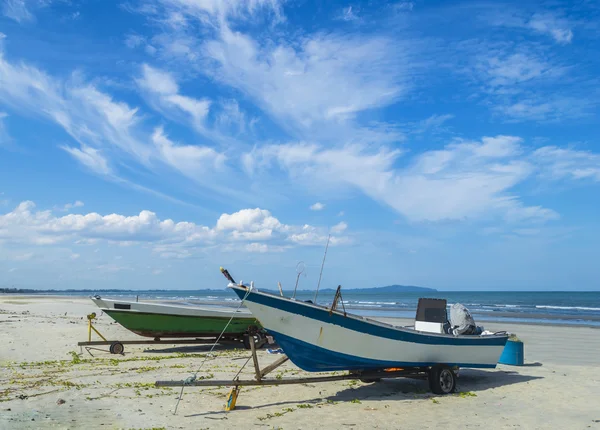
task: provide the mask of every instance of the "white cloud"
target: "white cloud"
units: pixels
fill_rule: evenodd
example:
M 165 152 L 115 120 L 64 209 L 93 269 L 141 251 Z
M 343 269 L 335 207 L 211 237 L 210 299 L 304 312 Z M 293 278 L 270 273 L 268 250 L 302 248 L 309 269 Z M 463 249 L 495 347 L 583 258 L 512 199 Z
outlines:
M 547 97 L 523 98 L 512 103 L 504 104 L 500 104 L 494 107 L 493 110 L 507 117 L 508 120 L 515 121 L 558 121 L 571 118 L 576 118 L 585 117 L 591 113 L 594 103 L 583 98 L 578 98 L 570 96 L 549 96 Z
M 193 161 L 198 161 L 201 150 L 210 155 L 209 151 L 184 145 L 175 145 L 162 134 L 162 145 L 156 145 L 152 140 L 152 130 L 145 127 L 137 108 L 116 100 L 109 95 L 100 91 L 94 86 L 83 82 L 80 76 L 75 73 L 70 81 L 64 82 L 52 78 L 41 71 L 24 63 L 14 65 L 5 60 L 2 50 L 0 50 L 0 104 L 9 106 L 26 116 L 38 116 L 51 121 L 63 128 L 79 145 L 75 146 L 65 144 L 60 147 L 66 151 L 78 162 L 90 170 L 114 182 L 182 204 L 186 203 L 123 178 L 118 168 L 128 165 L 135 164 L 136 169 L 145 169 L 146 173 L 155 174 L 161 173 L 152 162 L 157 161 L 170 165 L 181 160 L 182 153 L 191 152 L 194 156 Z M 196 102 L 170 92 L 166 98 L 182 106 L 182 110 L 198 114 Z M 152 82 L 163 92 L 171 91 L 174 84 L 167 81 L 167 83 Z M 185 174 L 190 174 L 185 165 L 179 172 Z M 207 185 L 218 184 L 219 181 L 210 180 Z M 221 155 L 215 155 L 215 160 L 222 160 Z M 130 173 L 131 169 L 123 169 L 123 173 Z
M 245 113 L 241 110 L 237 100 L 226 100 L 221 103 L 221 110 L 217 115 L 215 121 L 215 126 L 221 130 L 236 133 L 242 133 L 246 131 L 248 120 Z M 249 122 L 257 121 L 254 119 Z
M 5 16 L 14 20 L 20 23 L 26 21 L 30 21 L 34 19 L 33 14 L 29 11 L 28 6 L 31 6 L 32 3 L 39 3 L 26 0 L 4 0 L 2 8 L 2 11 Z
M 135 34 L 130 34 L 126 36 L 125 40 L 125 44 L 128 48 L 133 49 L 141 45 L 145 44 L 146 40 L 145 37 Z
M 70 255 L 70 259 L 72 260 L 76 260 L 79 259 L 80 255 L 81 254 L 73 253 Z
M 309 225 L 303 226 L 301 231 L 291 234 L 288 239 L 289 240 L 294 243 L 303 245 L 326 246 L 328 235 L 318 231 L 316 228 Z M 339 245 L 352 243 L 348 237 L 331 236 L 329 240 L 329 245 Z M 331 231 L 332 234 L 336 232 Z
M 342 221 L 331 228 L 331 232 L 334 233 L 340 233 L 346 230 L 348 226 L 347 223 L 346 223 Z
M 455 117 L 451 114 L 444 114 L 442 115 L 432 115 L 424 120 L 423 120 L 416 124 L 414 133 L 423 133 L 427 131 L 434 130 L 439 128 L 445 123 Z
M 493 25 L 509 27 L 515 27 L 528 30 L 538 34 L 549 36 L 555 40 L 558 44 L 570 44 L 573 38 L 572 23 L 557 13 L 548 11 L 535 13 L 527 16 L 519 13 L 512 13 L 508 14 L 495 8 L 491 15 L 487 17 L 489 22 Z
M 150 11 L 151 20 L 175 12 L 188 18 L 184 29 L 155 35 L 152 43 L 159 48 L 162 57 L 181 61 L 185 68 L 202 73 L 243 93 L 288 131 L 301 134 L 339 140 L 342 134 L 352 140 L 396 139 L 397 135 L 379 132 L 369 125 L 354 123 L 358 116 L 365 111 L 389 105 L 405 95 L 411 86 L 416 62 L 411 61 L 414 44 L 405 43 L 395 38 L 380 36 L 353 35 L 345 33 L 318 33 L 287 41 L 272 30 L 273 26 L 264 26 L 266 37 L 255 38 L 233 28 L 244 20 L 252 20 L 254 25 L 266 16 L 272 25 L 283 19 L 280 5 L 273 1 L 241 2 L 220 2 L 218 7 L 212 2 L 191 2 L 176 0 L 163 0 L 158 3 L 166 7 L 167 11 Z M 199 33 L 209 36 L 200 38 Z
M 493 54 L 481 60 L 486 63 L 481 65 L 482 72 L 488 74 L 489 84 L 494 87 L 501 86 L 514 85 L 544 76 L 550 75 L 557 78 L 563 71 L 563 69 L 554 67 L 550 64 L 534 56 L 521 52 L 514 53 L 508 52 L 502 52 Z
M 102 155 L 101 151 L 82 144 L 81 149 L 67 146 L 62 146 L 61 148 L 66 151 L 79 162 L 94 172 L 105 175 L 110 175 L 112 172 L 108 164 L 108 160 Z
M 299 46 L 282 44 L 271 47 L 262 47 L 247 35 L 232 31 L 226 26 L 222 26 L 219 38 L 204 44 L 204 54 L 217 66 L 207 70 L 214 79 L 225 83 L 246 93 L 283 125 L 302 132 L 317 132 L 324 123 L 336 124 L 353 118 L 362 111 L 387 105 L 396 100 L 406 92 L 408 77 L 405 47 L 395 41 L 380 37 L 367 38 L 333 34 L 312 36 L 301 41 Z
M 352 6 L 347 6 L 349 7 L 344 8 L 341 12 L 337 18 L 338 19 L 345 21 L 355 21 L 359 19 L 359 18 L 354 12 Z
M 311 211 L 312 210 L 315 211 L 319 211 L 325 208 L 325 204 L 318 202 L 317 202 L 310 206 Z
M 241 232 L 257 232 L 267 230 L 281 229 L 285 227 L 267 210 L 258 208 L 253 209 L 243 209 L 232 214 L 222 214 L 217 221 L 217 230 L 231 230 Z
M 269 251 L 269 246 L 263 243 L 250 243 L 245 246 L 246 251 L 251 252 L 264 253 Z
M 540 174 L 543 178 L 555 180 L 566 179 L 578 180 L 589 179 L 600 182 L 600 155 L 591 152 L 553 146 L 545 146 L 534 151 L 531 158 L 535 163 L 539 165 Z
M 549 210 L 534 210 L 526 206 L 510 193 L 511 189 L 531 175 L 536 168 L 522 156 L 521 138 L 510 136 L 483 137 L 480 141 L 460 141 L 448 145 L 442 150 L 427 151 L 415 156 L 404 169 L 395 168 L 395 163 L 402 153 L 383 148 L 376 151 L 355 145 L 339 149 L 326 149 L 316 145 L 296 144 L 263 147 L 246 154 L 255 175 L 273 174 L 273 165 L 287 172 L 293 180 L 302 180 L 313 183 L 315 189 L 350 187 L 361 191 L 372 198 L 391 207 L 412 221 L 434 221 L 474 219 L 494 214 L 517 220 L 519 212 L 523 214 L 522 218 L 532 219 L 536 213 L 545 219 L 552 218 Z
M 186 23 L 184 15 L 190 15 L 204 22 L 211 22 L 213 26 L 227 19 L 237 19 L 253 17 L 258 11 L 271 12 L 277 21 L 283 19 L 280 1 L 276 0 L 206 0 L 200 1 L 178 0 L 159 0 L 167 9 L 170 24 L 179 27 L 182 23 Z
M 111 174 L 106 156 L 109 152 L 116 157 L 126 155 L 146 166 L 151 155 L 151 147 L 144 142 L 140 135 L 137 108 L 132 108 L 125 103 L 117 101 L 93 86 L 82 82 L 78 75 L 74 74 L 69 82 L 61 82 L 50 77 L 40 70 L 23 63 L 14 65 L 6 61 L 0 49 L 0 101 L 27 116 L 38 116 L 56 123 L 64 129 L 79 144 L 80 149 L 65 145 L 62 147 L 91 170 L 103 174 Z
M 543 14 L 535 13 L 528 22 L 527 26 L 538 33 L 550 35 L 557 42 L 561 44 L 567 44 L 571 43 L 573 37 L 573 33 L 567 20 L 558 17 L 549 13 L 541 13 Z
M 132 246 L 137 245 L 146 245 L 152 247 L 154 252 L 165 258 L 186 258 L 193 255 L 192 250 L 227 242 L 239 242 L 258 243 L 258 241 L 270 241 L 268 250 L 279 251 L 283 248 L 278 243 L 284 244 L 294 233 L 309 231 L 315 234 L 324 234 L 325 229 L 311 226 L 296 226 L 283 224 L 268 211 L 259 208 L 242 210 L 231 214 L 222 214 L 217 221 L 215 227 L 208 227 L 189 222 L 175 222 L 170 219 L 160 220 L 154 212 L 142 211 L 139 215 L 127 216 L 117 214 L 101 215 L 94 213 L 56 216 L 50 211 L 36 211 L 34 202 L 27 201 L 21 203 L 12 211 L 0 216 L 0 242 L 7 242 L 15 244 L 52 245 L 60 243 L 76 243 L 104 241 L 111 244 Z M 342 237 L 335 237 L 336 243 L 343 243 Z M 251 245 L 254 249 L 268 249 L 257 245 Z M 71 258 L 76 259 L 79 254 L 72 253 Z M 21 258 L 32 257 L 28 253 Z
M 571 65 L 561 62 L 553 52 L 532 43 L 517 44 L 508 42 L 494 44 L 479 41 L 464 44 L 463 53 L 472 59 L 468 67 L 462 69 L 479 87 L 476 96 L 496 114 L 511 122 L 524 121 L 555 121 L 586 116 L 593 112 L 597 101 L 589 95 L 592 90 L 591 81 L 579 72 Z M 575 87 L 569 84 L 575 80 L 579 81 Z
M 196 99 L 179 94 L 179 88 L 175 80 L 171 74 L 154 68 L 146 64 L 142 65 L 142 76 L 137 81 L 141 88 L 152 96 L 157 98 L 158 108 L 163 112 L 167 113 L 172 113 L 173 109 L 188 116 L 195 127 L 202 129 L 210 108 L 211 102 L 207 99 Z
M 69 211 L 74 208 L 84 207 L 84 203 L 82 201 L 78 200 L 73 203 L 69 203 L 65 204 L 62 208 L 63 211 Z
M 202 180 L 206 178 L 207 173 L 213 172 L 221 168 L 225 161 L 225 156 L 209 147 L 188 145 L 178 145 L 171 141 L 164 133 L 163 129 L 160 127 L 153 132 L 152 139 L 162 157 L 165 162 L 185 175 L 196 180 Z

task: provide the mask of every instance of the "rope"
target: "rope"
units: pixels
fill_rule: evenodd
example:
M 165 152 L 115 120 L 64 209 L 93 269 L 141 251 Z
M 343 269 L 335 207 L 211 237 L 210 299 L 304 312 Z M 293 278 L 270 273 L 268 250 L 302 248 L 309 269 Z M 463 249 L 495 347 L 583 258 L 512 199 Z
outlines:
M 248 288 L 246 293 L 239 305 L 233 313 L 231 317 L 214 343 L 209 351 L 205 356 L 204 359 L 194 374 L 194 375 L 189 377 L 184 380 L 181 390 L 180 395 L 177 400 L 177 401 L 173 415 L 177 413 L 178 406 L 182 398 L 185 386 L 193 384 L 196 380 L 199 372 L 209 357 L 230 324 L 234 317 L 236 312 L 241 308 L 245 300 L 248 296 L 250 294 L 251 288 Z M 247 361 L 242 368 L 243 369 L 248 361 Z

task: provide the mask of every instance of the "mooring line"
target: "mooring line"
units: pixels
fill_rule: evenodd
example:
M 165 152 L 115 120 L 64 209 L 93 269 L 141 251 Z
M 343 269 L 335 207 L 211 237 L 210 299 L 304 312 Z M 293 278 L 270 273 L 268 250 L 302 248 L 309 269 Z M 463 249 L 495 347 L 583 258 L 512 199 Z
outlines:
M 229 320 L 211 348 L 204 358 L 194 375 L 189 377 L 185 379 L 182 385 L 180 395 L 177 400 L 177 401 L 173 415 L 175 415 L 182 397 L 185 386 L 193 384 L 196 380 L 199 372 L 209 357 L 230 324 L 238 310 L 242 307 L 246 298 L 247 298 L 251 291 L 252 287 L 247 287 L 247 291 L 240 304 L 232 314 L 231 318 Z M 245 365 L 241 368 L 245 367 Z

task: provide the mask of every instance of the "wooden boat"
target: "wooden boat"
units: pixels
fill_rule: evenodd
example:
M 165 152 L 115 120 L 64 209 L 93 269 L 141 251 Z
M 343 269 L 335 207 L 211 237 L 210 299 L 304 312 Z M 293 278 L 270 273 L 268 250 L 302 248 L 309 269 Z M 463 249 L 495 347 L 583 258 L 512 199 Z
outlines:
M 246 309 L 235 310 L 231 308 L 207 306 L 205 307 L 143 302 L 107 299 L 95 296 L 90 299 L 104 312 L 125 328 L 141 336 L 157 338 L 181 338 L 218 337 L 225 328 L 222 339 L 235 339 L 242 338 L 246 334 L 256 334 L 262 327 L 253 315 Z
M 419 329 L 412 327 L 400 327 L 340 311 L 336 306 L 338 295 L 330 308 L 261 291 L 251 286 L 235 284 L 228 273 L 223 271 L 230 281 L 228 286 L 242 299 L 248 308 L 280 346 L 294 364 L 305 371 L 317 372 L 347 370 L 363 372 L 394 368 L 434 369 L 436 384 L 443 383 L 443 378 L 448 378 L 449 390 L 453 390 L 455 374 L 453 369 L 460 367 L 479 368 L 495 368 L 509 336 L 505 332 L 489 335 L 457 335 L 443 333 L 441 329 L 432 329 L 431 325 L 443 326 L 436 317 L 432 323 L 425 318 Z M 444 316 L 446 311 L 444 302 Z

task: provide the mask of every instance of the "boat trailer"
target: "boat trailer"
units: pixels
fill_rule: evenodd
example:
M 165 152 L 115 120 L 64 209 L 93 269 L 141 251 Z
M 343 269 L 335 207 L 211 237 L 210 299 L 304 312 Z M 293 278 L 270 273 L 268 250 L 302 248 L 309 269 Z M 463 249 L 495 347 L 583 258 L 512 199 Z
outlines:
M 265 379 L 265 376 L 289 360 L 288 356 L 284 355 L 271 364 L 261 370 L 256 352 L 257 347 L 252 336 L 250 342 L 255 374 L 255 380 L 243 380 L 236 377 L 232 380 L 213 380 L 189 378 L 185 380 L 155 381 L 155 387 L 183 387 L 189 386 L 200 387 L 227 386 L 231 388 L 226 401 L 225 410 L 230 411 L 234 409 L 241 386 L 270 386 L 338 381 L 345 380 L 359 380 L 366 383 L 378 382 L 384 378 L 388 379 L 397 378 L 428 379 L 431 391 L 436 394 L 449 394 L 455 390 L 459 367 L 442 364 L 425 367 L 392 368 L 364 371 L 351 371 L 347 374 L 297 378 Z
M 113 354 L 124 355 L 124 345 L 164 345 L 183 344 L 187 345 L 204 344 L 215 344 L 218 338 L 194 338 L 186 339 L 176 338 L 165 340 L 158 337 L 151 340 L 108 340 L 93 326 L 93 320 L 96 319 L 96 312 L 87 315 L 88 325 L 88 340 L 76 343 L 79 347 L 83 347 L 92 356 L 91 350 L 96 350 Z M 258 343 L 257 348 L 261 347 L 268 342 L 268 338 L 260 333 L 256 340 Z M 255 341 L 254 337 L 249 335 L 247 339 L 245 337 L 242 341 L 247 349 L 250 349 L 250 345 Z M 220 339 L 218 343 L 234 345 L 240 343 L 240 340 L 228 339 Z M 102 340 L 92 341 L 92 331 L 96 333 Z M 97 346 L 109 346 L 108 350 L 97 348 Z

